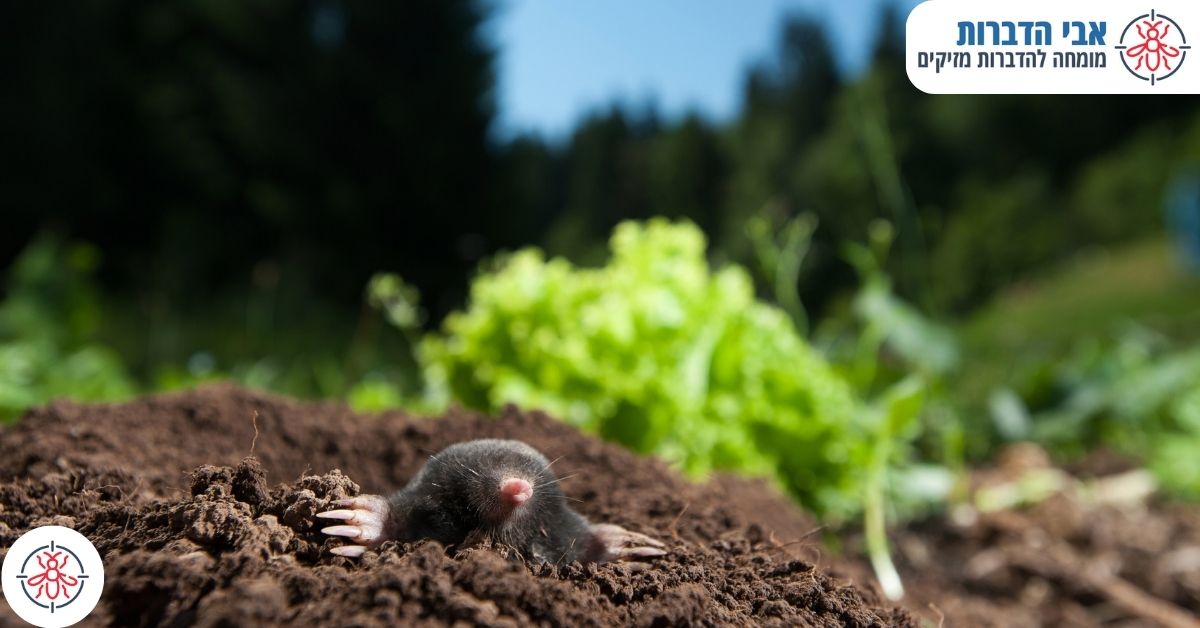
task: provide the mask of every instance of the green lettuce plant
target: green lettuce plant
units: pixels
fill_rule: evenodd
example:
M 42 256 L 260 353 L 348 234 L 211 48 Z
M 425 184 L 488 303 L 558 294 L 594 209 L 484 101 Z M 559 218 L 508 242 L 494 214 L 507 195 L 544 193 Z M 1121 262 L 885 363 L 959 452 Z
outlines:
M 525 249 L 503 259 L 473 282 L 469 307 L 446 318 L 441 333 L 425 337 L 419 350 L 430 394 L 437 404 L 453 400 L 491 411 L 507 403 L 543 409 L 575 425 L 639 451 L 659 454 L 690 473 L 727 469 L 772 476 L 803 505 L 828 518 L 839 519 L 861 510 L 865 487 L 879 465 L 877 455 L 882 413 L 863 411 L 849 386 L 800 335 L 785 311 L 756 300 L 750 278 L 740 266 L 711 269 L 705 258 L 705 237 L 694 225 L 655 220 L 618 225 L 610 242 L 611 258 L 603 268 L 579 268 L 562 259 L 547 260 L 538 249 Z

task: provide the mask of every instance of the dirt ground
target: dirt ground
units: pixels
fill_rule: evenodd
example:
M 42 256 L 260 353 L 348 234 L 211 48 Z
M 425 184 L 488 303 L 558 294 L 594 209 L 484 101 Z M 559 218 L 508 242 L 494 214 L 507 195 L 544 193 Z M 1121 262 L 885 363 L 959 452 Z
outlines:
M 0 432 L 0 546 L 7 546 L 30 527 L 52 524 L 72 526 L 95 542 L 106 564 L 105 592 L 95 612 L 80 625 L 524 625 L 655 625 L 919 626 L 919 618 L 880 601 L 871 585 L 857 586 L 852 577 L 832 575 L 821 565 L 812 521 L 762 483 L 721 476 L 704 485 L 688 483 L 657 460 L 637 457 L 540 414 L 508 411 L 496 420 L 457 411 L 439 420 L 417 419 L 397 413 L 362 417 L 335 403 L 303 403 L 223 385 L 116 405 L 84 405 L 60 401 L 30 412 L 21 422 Z M 484 547 L 445 548 L 431 541 L 402 546 L 389 542 L 357 562 L 328 553 L 333 542 L 316 531 L 313 515 L 335 499 L 362 492 L 389 492 L 401 487 L 432 453 L 454 442 L 483 436 L 524 439 L 552 459 L 579 511 L 592 520 L 618 524 L 666 541 L 671 553 L 639 570 L 626 564 L 531 566 Z M 20 625 L 6 604 L 0 603 L 0 625 Z
M 1078 491 L 1060 493 L 1034 506 L 964 517 L 937 517 L 892 531 L 893 550 L 908 593 L 900 609 L 880 601 L 870 570 L 857 556 L 862 542 L 853 532 L 838 532 L 847 553 L 839 557 L 817 544 L 824 530 L 763 483 L 719 475 L 703 485 L 687 482 L 656 460 L 637 457 L 538 413 L 507 412 L 495 419 L 458 411 L 436 421 L 393 414 L 358 416 L 339 404 L 300 402 L 221 385 L 115 405 L 50 404 L 0 432 L 0 547 L 36 525 L 59 524 L 77 528 L 96 543 L 106 563 L 106 593 L 84 625 L 457 624 L 494 625 L 723 625 L 1084 627 L 1200 626 L 1200 507 L 1152 500 L 1106 501 Z M 551 458 L 578 510 L 593 520 L 618 524 L 668 542 L 670 555 L 639 570 L 623 564 L 530 566 L 487 548 L 444 548 L 432 541 L 405 546 L 387 544 L 357 562 L 329 555 L 330 541 L 314 529 L 313 515 L 334 499 L 360 492 L 387 493 L 402 486 L 430 455 L 452 442 L 481 437 L 509 437 L 527 441 Z M 1078 478 L 1117 478 L 1129 464 L 1099 455 L 1070 471 Z M 980 485 L 1004 479 L 1004 468 L 976 473 Z M 0 626 L 21 624 L 0 601 Z
M 946 618 L 946 624 L 957 626 L 1083 627 L 1087 626 L 1200 628 L 1200 507 L 1155 498 L 1129 498 L 1130 466 L 1101 452 L 1072 470 L 1078 484 L 1031 506 L 998 511 L 966 518 L 950 516 L 914 523 L 892 535 L 900 573 L 910 591 L 906 604 L 916 612 L 932 603 Z M 1005 473 L 989 470 L 976 473 L 976 480 L 986 483 Z

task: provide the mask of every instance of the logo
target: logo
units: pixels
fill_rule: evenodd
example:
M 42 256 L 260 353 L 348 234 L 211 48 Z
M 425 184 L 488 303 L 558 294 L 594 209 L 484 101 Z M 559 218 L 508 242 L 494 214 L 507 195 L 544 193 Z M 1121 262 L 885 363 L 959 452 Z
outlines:
M 1175 21 L 1169 17 L 1151 10 L 1151 12 L 1134 18 L 1123 30 L 1119 44 L 1115 46 L 1124 66 L 1132 75 L 1153 85 L 1172 76 L 1179 70 L 1186 58 L 1190 46 L 1183 31 Z
M 102 593 L 104 581 L 103 564 L 95 547 L 86 537 L 71 529 L 59 526 L 43 526 L 26 532 L 9 548 L 0 571 L 0 580 L 5 598 L 15 613 L 29 623 L 42 628 L 59 628 L 72 625 L 84 618 L 94 609 Z
M 959 0 L 917 0 L 906 22 L 905 71 L 915 87 L 930 94 L 1200 94 L 1200 60 L 1189 60 L 1200 23 L 1200 0 L 1149 0 L 1148 4 L 1119 0 L 1089 0 L 1085 2 L 1048 2 L 1044 0 L 1007 0 L 1003 2 L 963 2 Z

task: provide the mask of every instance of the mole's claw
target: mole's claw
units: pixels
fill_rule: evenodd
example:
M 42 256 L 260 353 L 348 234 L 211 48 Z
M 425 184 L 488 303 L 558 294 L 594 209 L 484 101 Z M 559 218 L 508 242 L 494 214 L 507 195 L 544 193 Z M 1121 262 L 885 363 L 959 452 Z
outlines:
M 325 534 L 347 538 L 360 545 L 350 545 L 334 548 L 330 551 L 338 555 L 350 557 L 360 557 L 368 545 L 374 545 L 387 539 L 389 534 L 386 530 L 390 507 L 388 500 L 378 495 L 362 495 L 357 497 L 332 501 L 332 504 L 341 508 L 317 513 L 316 518 L 338 520 L 344 524 L 326 527 L 321 530 Z
M 340 546 L 329 549 L 331 553 L 337 555 L 350 558 L 356 558 L 362 556 L 365 552 L 367 548 L 360 545 L 347 545 L 345 546 Z
M 635 558 L 648 558 L 666 555 L 666 551 L 656 547 L 641 546 L 639 547 L 630 547 L 620 551 L 622 558 L 626 557 Z
M 316 517 L 320 518 L 333 519 L 350 520 L 355 517 L 355 512 L 351 510 L 346 510 L 343 509 L 339 510 L 334 510 L 318 513 L 317 512 Z
M 322 529 L 322 532 L 329 535 L 353 538 L 357 538 L 362 536 L 363 530 L 357 526 L 343 525 L 326 527 Z
M 596 550 L 592 551 L 591 559 L 600 562 L 612 560 L 626 560 L 642 558 L 651 558 L 666 555 L 665 545 L 659 541 L 646 535 L 630 531 L 618 526 L 610 524 L 597 524 L 590 527 L 595 543 Z

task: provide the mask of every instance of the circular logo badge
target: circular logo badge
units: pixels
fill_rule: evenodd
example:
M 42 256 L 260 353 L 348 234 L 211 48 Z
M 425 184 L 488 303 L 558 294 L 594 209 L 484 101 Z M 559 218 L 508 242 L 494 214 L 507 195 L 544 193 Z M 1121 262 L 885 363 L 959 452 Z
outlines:
M 0 571 L 0 581 L 6 601 L 17 615 L 29 623 L 42 628 L 58 628 L 72 625 L 84 618 L 94 609 L 102 593 L 104 581 L 103 564 L 95 547 L 86 537 L 71 529 L 59 526 L 42 526 L 26 532 L 9 548 Z
M 1174 75 L 1183 64 L 1191 47 L 1180 25 L 1169 16 L 1151 10 L 1148 14 L 1141 15 L 1133 19 L 1122 31 L 1119 44 L 1115 46 L 1122 62 L 1130 74 L 1153 85 Z

